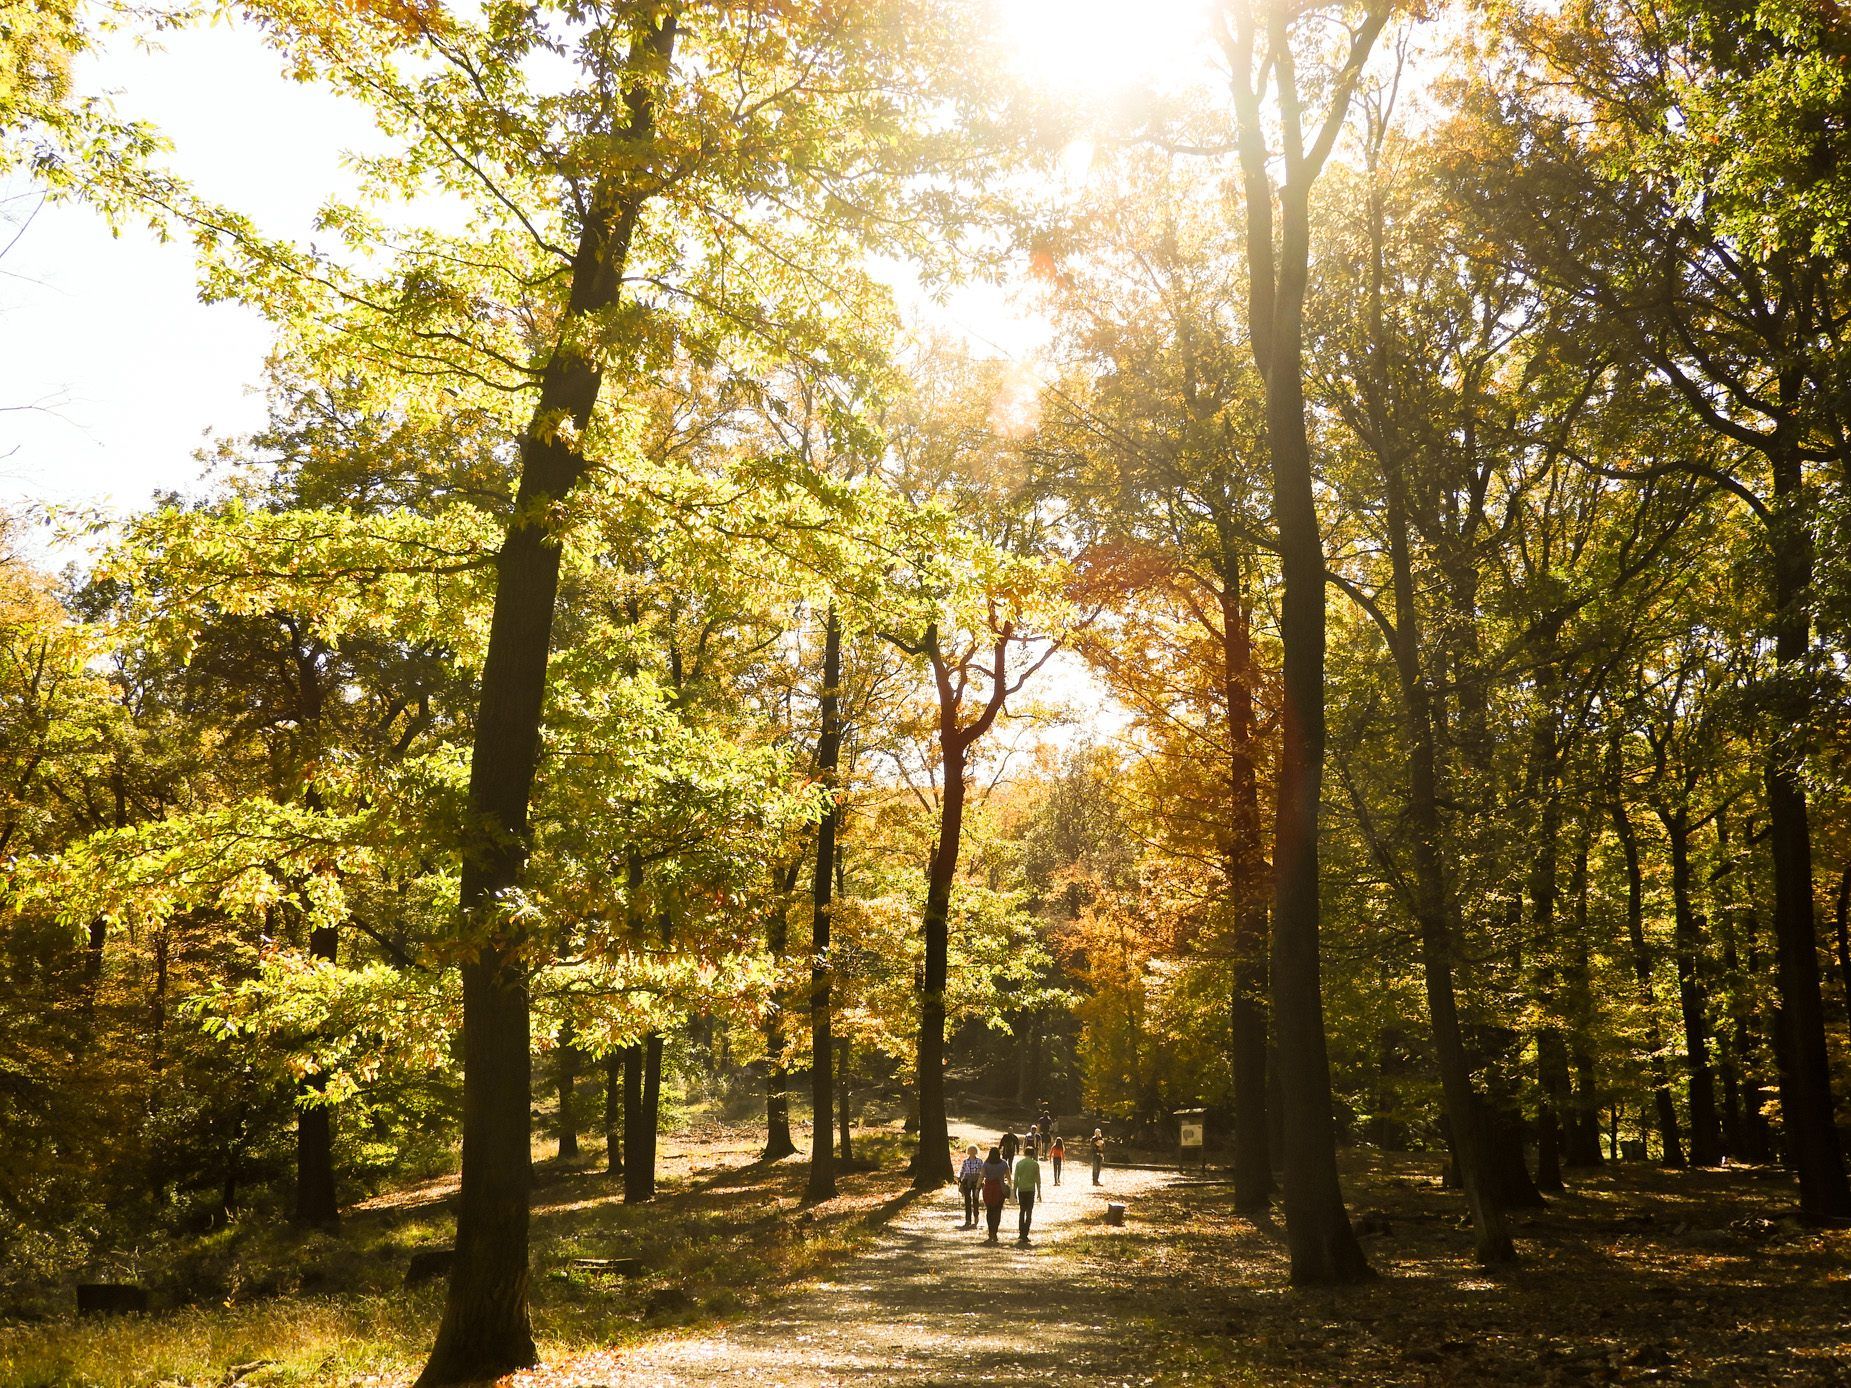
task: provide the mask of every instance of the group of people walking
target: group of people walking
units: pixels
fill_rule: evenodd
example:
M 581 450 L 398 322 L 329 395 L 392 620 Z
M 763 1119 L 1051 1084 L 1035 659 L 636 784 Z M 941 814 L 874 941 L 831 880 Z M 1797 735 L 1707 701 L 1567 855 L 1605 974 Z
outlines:
M 1052 1169 L 1052 1184 L 1059 1187 L 1066 1154 L 1065 1141 L 1055 1130 L 1053 1117 L 1044 1101 L 1040 1117 L 1029 1127 L 1026 1139 L 1019 1138 L 1012 1127 L 1005 1131 L 986 1159 L 980 1157 L 978 1145 L 970 1145 L 959 1172 L 959 1184 L 964 1202 L 964 1230 L 979 1228 L 979 1205 L 983 1209 L 988 1243 L 997 1244 L 1004 1207 L 1013 1193 L 1018 1205 L 1018 1246 L 1029 1245 L 1035 1205 L 1044 1185 L 1040 1161 L 1045 1157 Z M 1103 1162 L 1104 1134 L 1096 1128 L 1092 1140 L 1093 1184 L 1098 1185 Z

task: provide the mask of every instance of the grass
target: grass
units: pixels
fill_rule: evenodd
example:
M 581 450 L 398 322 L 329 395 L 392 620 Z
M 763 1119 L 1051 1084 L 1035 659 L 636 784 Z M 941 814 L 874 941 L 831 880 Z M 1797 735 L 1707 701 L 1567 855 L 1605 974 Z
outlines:
M 1231 1188 L 1221 1184 L 1169 1187 L 1133 1204 L 1129 1237 L 1089 1234 L 1071 1246 L 1072 1257 L 1111 1264 L 1127 1290 L 1126 1334 L 1149 1342 L 1151 1381 L 1170 1384 L 1367 1385 L 1371 1388 L 1527 1384 L 1838 1385 L 1851 1380 L 1851 1231 L 1808 1229 L 1792 1219 L 1792 1178 L 1769 1168 L 1676 1173 L 1628 1163 L 1578 1175 L 1544 1210 L 1512 1215 L 1522 1262 L 1491 1271 L 1473 1263 L 1462 1195 L 1440 1187 L 1435 1160 L 1349 1154 L 1344 1185 L 1353 1209 L 1383 1231 L 1363 1241 L 1378 1278 L 1351 1289 L 1292 1289 L 1281 1228 L 1235 1215 Z
M 1074 1229 L 1048 1266 L 1045 1333 L 1058 1339 L 1069 1320 L 1112 1325 L 1143 1384 L 1369 1385 L 1373 1388 L 1531 1384 L 1825 1385 L 1851 1383 L 1851 1231 L 1804 1229 L 1791 1220 L 1792 1180 L 1770 1169 L 1672 1173 L 1632 1164 L 1581 1174 L 1542 1211 L 1514 1216 L 1522 1263 L 1494 1271 L 1474 1265 L 1461 1195 L 1439 1186 L 1436 1159 L 1349 1154 L 1345 1191 L 1376 1233 L 1364 1241 L 1379 1278 L 1364 1286 L 1334 1290 L 1290 1288 L 1281 1228 L 1237 1216 L 1225 1183 L 1138 1188 L 1127 1227 Z M 534 1198 L 534 1309 L 543 1357 L 556 1367 L 674 1329 L 743 1318 L 790 1288 L 833 1279 L 905 1200 L 905 1142 L 897 1132 L 868 1133 L 861 1144 L 880 1169 L 844 1178 L 839 1198 L 810 1210 L 801 1205 L 804 1162 L 756 1163 L 756 1131 L 736 1128 L 665 1143 L 661 1197 L 653 1205 L 623 1206 L 620 1186 L 586 1163 L 541 1165 Z M 61 1385 L 404 1384 L 420 1365 L 441 1308 L 442 1288 L 398 1289 L 411 1250 L 448 1241 L 453 1177 L 393 1192 L 354 1210 L 338 1234 L 296 1237 L 283 1228 L 238 1227 L 172 1251 L 167 1276 L 202 1293 L 193 1303 L 149 1317 L 0 1325 L 0 1385 Z M 571 1270 L 571 1258 L 643 1257 L 648 1275 L 631 1280 Z
M 0 1383 L 10 1388 L 177 1388 L 181 1386 L 403 1383 L 419 1368 L 442 1309 L 442 1285 L 401 1290 L 404 1268 L 413 1249 L 445 1246 L 452 1235 L 454 1178 L 440 1178 L 366 1202 L 349 1213 L 338 1233 L 297 1235 L 284 1226 L 247 1221 L 143 1262 L 150 1280 L 170 1306 L 184 1292 L 188 1303 L 146 1316 L 80 1320 L 67 1315 L 0 1327 Z M 768 1296 L 816 1279 L 864 1247 L 905 1187 L 903 1141 L 897 1132 L 858 1133 L 857 1156 L 875 1158 L 877 1171 L 843 1176 L 838 1199 L 805 1210 L 801 1198 L 807 1166 L 799 1157 L 771 1165 L 756 1162 L 757 1131 L 710 1129 L 662 1145 L 657 1201 L 637 1207 L 622 1204 L 621 1180 L 603 1174 L 601 1153 L 570 1164 L 537 1166 L 533 1224 L 533 1308 L 542 1354 L 550 1359 L 626 1344 L 660 1326 L 741 1316 Z M 571 1258 L 644 1258 L 647 1275 L 631 1279 L 572 1271 Z

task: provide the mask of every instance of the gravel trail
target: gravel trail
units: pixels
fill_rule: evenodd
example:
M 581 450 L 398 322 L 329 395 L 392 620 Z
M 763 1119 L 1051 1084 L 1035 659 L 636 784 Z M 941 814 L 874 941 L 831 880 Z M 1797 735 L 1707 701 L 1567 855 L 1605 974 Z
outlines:
M 1031 1247 L 1015 1247 L 1016 1209 L 1007 1206 L 998 1247 L 985 1244 L 983 1231 L 963 1231 L 961 1198 L 955 1186 L 921 1197 L 890 1222 L 877 1244 L 830 1281 L 774 1303 L 747 1322 L 651 1343 L 600 1364 L 582 1383 L 620 1388 L 730 1388 L 735 1385 L 823 1388 L 827 1385 L 958 1385 L 995 1382 L 1136 1381 L 1141 1339 L 1126 1317 L 1136 1294 L 1110 1276 L 1111 1257 L 1075 1257 L 1072 1242 L 1078 1233 L 1127 1236 L 1103 1224 L 1107 1200 L 1130 1201 L 1169 1179 L 1160 1173 L 1111 1170 L 1093 1188 L 1087 1162 L 1068 1162 L 1059 1187 L 1049 1186 L 1036 1207 Z

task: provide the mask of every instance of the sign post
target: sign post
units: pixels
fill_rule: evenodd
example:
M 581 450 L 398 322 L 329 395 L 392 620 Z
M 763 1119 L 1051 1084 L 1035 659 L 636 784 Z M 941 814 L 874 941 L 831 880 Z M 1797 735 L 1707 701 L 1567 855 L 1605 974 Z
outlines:
M 1175 1111 L 1174 1116 L 1178 1122 L 1178 1171 L 1185 1170 L 1192 1159 L 1199 1166 L 1205 1166 L 1205 1126 L 1206 1111 L 1200 1107 Z

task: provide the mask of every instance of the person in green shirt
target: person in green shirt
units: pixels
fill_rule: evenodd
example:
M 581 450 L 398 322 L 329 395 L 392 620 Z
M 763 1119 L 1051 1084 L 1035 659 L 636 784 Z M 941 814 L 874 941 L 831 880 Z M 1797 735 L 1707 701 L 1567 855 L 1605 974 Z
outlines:
M 1039 1187 L 1039 1165 L 1036 1159 L 1036 1143 L 1031 1139 L 1024 1148 L 1023 1154 L 1014 1165 L 1014 1184 L 1019 1204 L 1019 1230 L 1018 1243 L 1024 1246 L 1028 1245 L 1034 1207 Z

